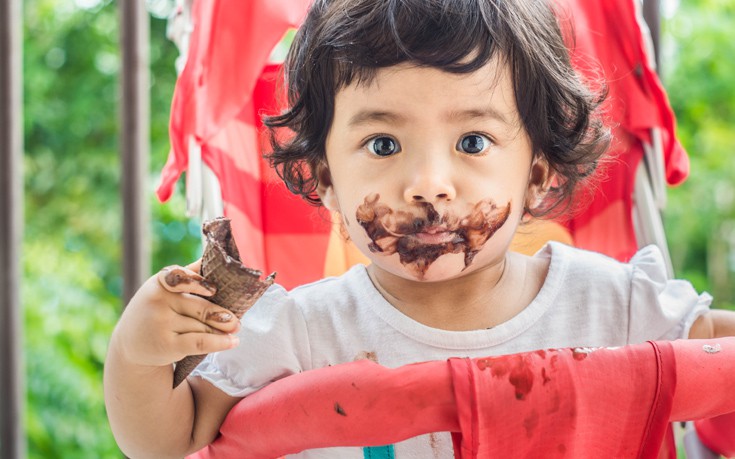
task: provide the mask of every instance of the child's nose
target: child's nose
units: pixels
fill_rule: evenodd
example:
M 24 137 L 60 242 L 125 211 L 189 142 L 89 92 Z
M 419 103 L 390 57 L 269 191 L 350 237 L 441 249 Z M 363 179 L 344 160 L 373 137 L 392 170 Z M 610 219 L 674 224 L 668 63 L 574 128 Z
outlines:
M 451 176 L 450 168 L 446 165 L 433 164 L 435 165 L 425 165 L 414 170 L 407 186 L 404 191 L 404 197 L 405 201 L 410 203 L 421 202 L 427 202 L 434 203 L 444 201 L 450 201 L 456 198 L 456 189 Z

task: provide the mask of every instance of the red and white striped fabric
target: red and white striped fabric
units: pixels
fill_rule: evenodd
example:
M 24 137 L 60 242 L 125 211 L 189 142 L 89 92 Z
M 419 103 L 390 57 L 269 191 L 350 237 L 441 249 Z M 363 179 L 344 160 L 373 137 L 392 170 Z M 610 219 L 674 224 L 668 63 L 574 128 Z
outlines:
M 271 52 L 289 28 L 298 27 L 304 16 L 311 0 L 208 0 L 194 2 L 192 12 L 193 28 L 185 66 L 177 81 L 171 109 L 170 133 L 172 148 L 157 191 L 160 201 L 166 201 L 171 196 L 175 182 L 188 166 L 188 150 L 192 140 L 201 148 L 202 161 L 214 172 L 220 183 L 225 215 L 232 219 L 234 235 L 244 262 L 251 267 L 268 272 L 278 271 L 278 282 L 288 288 L 323 277 L 330 226 L 328 213 L 323 215 L 289 192 L 262 158 L 266 143 L 262 134 L 261 115 L 278 113 L 277 100 L 280 66 L 267 63 Z

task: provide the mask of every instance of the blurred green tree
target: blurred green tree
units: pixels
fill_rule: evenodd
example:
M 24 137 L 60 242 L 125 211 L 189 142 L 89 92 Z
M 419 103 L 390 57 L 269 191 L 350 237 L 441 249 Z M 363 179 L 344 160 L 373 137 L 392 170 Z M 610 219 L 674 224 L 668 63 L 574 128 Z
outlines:
M 121 311 L 121 213 L 119 141 L 119 71 L 120 61 L 117 5 L 109 0 L 92 1 L 28 0 L 24 1 L 24 51 L 25 221 L 22 295 L 25 313 L 25 353 L 27 392 L 26 422 L 29 458 L 88 458 L 121 457 L 107 424 L 102 393 L 102 369 L 109 335 Z M 175 77 L 174 61 L 178 51 L 165 37 L 165 20 L 151 20 L 151 48 L 152 148 L 150 189 L 145 190 L 152 202 L 153 267 L 197 259 L 200 243 L 198 226 L 186 220 L 181 192 L 167 205 L 157 204 L 152 191 L 168 151 L 168 115 Z
M 669 202 L 665 214 L 665 226 L 677 276 L 691 280 L 699 290 L 708 290 L 715 296 L 715 306 L 730 308 L 735 307 L 735 196 L 735 115 L 735 4 L 729 0 L 682 0 L 675 15 L 665 22 L 665 49 L 662 55 L 662 72 L 670 99 L 678 118 L 678 135 L 689 152 L 691 160 L 691 175 L 684 185 L 669 190 Z

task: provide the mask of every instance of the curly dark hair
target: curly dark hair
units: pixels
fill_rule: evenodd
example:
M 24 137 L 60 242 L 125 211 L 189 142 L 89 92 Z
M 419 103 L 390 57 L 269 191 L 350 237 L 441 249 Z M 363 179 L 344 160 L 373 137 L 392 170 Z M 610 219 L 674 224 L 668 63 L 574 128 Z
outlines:
M 379 69 L 407 62 L 459 74 L 473 72 L 487 64 L 497 53 L 509 66 L 513 81 L 516 103 L 523 125 L 531 139 L 534 156 L 542 155 L 556 178 L 542 206 L 526 210 L 533 215 L 544 215 L 562 203 L 569 203 L 578 184 L 592 173 L 609 143 L 609 132 L 595 114 L 604 96 L 590 90 L 572 68 L 558 20 L 550 4 L 542 0 L 316 0 L 297 33 L 285 63 L 285 80 L 288 90 L 288 109 L 280 115 L 265 118 L 264 123 L 270 129 L 273 152 L 267 157 L 289 189 L 313 204 L 318 205 L 316 167 L 326 161 L 325 142 L 333 119 L 335 95 L 341 89 L 353 83 L 370 83 Z M 294 132 L 286 139 L 276 133 L 282 127 Z

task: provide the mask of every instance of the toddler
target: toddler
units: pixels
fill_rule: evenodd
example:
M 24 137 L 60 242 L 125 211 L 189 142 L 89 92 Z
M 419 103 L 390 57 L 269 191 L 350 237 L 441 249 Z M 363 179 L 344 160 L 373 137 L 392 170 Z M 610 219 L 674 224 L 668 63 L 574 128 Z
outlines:
M 596 113 L 600 100 L 571 68 L 556 16 L 547 1 L 530 0 L 316 0 L 293 42 L 286 64 L 289 110 L 265 121 L 273 131 L 272 165 L 293 192 L 339 215 L 346 234 L 371 261 L 345 273 L 288 291 L 274 285 L 241 320 L 197 295 L 210 296 L 213 288 L 197 275 L 198 263 L 177 269 L 187 281 L 167 286 L 164 274 L 149 279 L 129 303 L 113 334 L 106 363 L 105 390 L 110 423 L 120 446 L 131 457 L 181 457 L 213 442 L 227 413 L 240 399 L 287 375 L 367 358 L 391 368 L 415 362 L 516 353 L 544 348 L 619 346 L 648 341 L 735 335 L 735 316 L 729 312 L 709 310 L 711 296 L 697 293 L 688 282 L 667 279 L 663 258 L 655 247 L 644 248 L 627 264 L 551 241 L 533 257 L 508 251 L 512 237 L 524 220 L 566 210 L 579 184 L 593 173 L 610 140 Z M 398 458 L 453 457 L 450 435 L 436 432 L 397 443 L 389 449 Z M 172 363 L 186 355 L 211 353 L 184 383 L 172 390 Z M 370 458 L 370 448 L 331 448 L 305 451 L 295 458 Z

